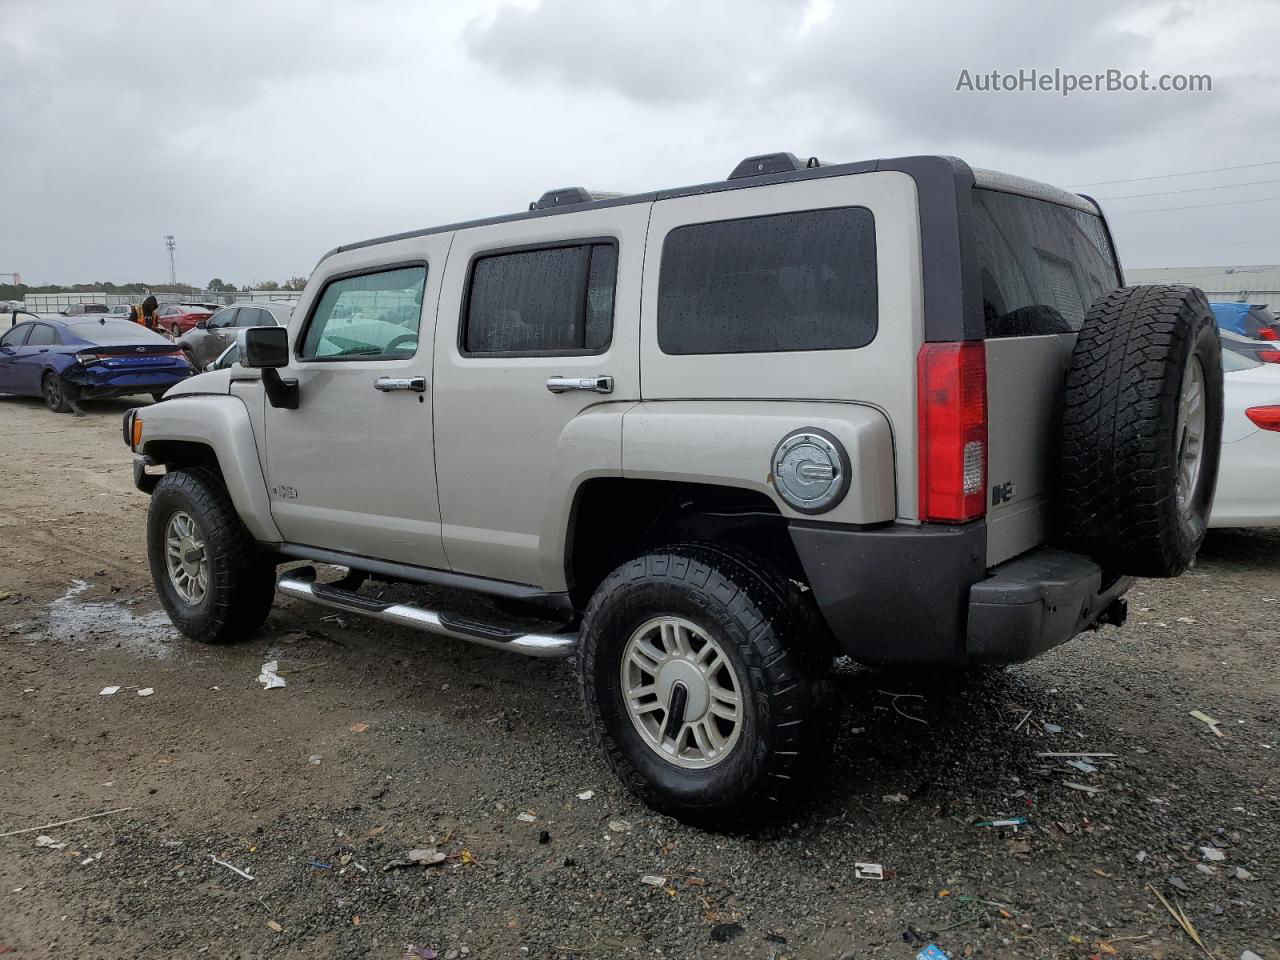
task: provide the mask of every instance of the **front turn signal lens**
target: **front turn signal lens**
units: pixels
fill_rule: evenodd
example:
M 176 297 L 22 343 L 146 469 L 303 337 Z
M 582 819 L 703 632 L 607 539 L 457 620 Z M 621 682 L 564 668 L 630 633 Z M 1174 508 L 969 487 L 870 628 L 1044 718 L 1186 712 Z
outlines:
M 135 418 L 132 425 L 131 440 L 131 448 L 136 451 L 141 445 L 143 433 L 143 420 L 139 418 Z

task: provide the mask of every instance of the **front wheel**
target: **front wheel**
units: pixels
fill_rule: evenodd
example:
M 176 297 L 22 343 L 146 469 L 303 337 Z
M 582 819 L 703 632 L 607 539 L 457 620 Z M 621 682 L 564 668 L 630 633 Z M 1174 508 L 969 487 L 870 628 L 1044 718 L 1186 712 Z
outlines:
M 275 590 L 274 564 L 260 553 L 251 534 L 241 521 L 219 477 L 207 468 L 190 468 L 167 472 L 154 489 L 148 514 L 148 548 L 151 572 L 157 593 L 174 626 L 191 639 L 207 643 L 223 643 L 240 639 L 260 627 L 269 613 Z
M 829 699 L 820 626 L 796 586 L 745 553 L 707 544 L 686 544 L 645 554 L 616 569 L 598 588 L 584 616 L 579 662 L 581 689 L 593 733 L 610 767 L 643 801 L 660 811 L 697 826 L 731 830 L 745 828 L 766 817 L 799 783 L 821 753 Z

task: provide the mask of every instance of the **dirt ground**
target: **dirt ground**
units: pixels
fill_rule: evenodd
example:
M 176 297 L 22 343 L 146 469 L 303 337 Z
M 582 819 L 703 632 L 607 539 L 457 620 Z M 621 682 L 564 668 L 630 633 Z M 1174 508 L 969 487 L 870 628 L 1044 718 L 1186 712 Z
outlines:
M 844 671 L 834 761 L 788 818 L 754 838 L 705 834 L 651 813 L 622 791 L 594 752 L 582 720 L 571 663 L 535 662 L 279 601 L 264 632 L 227 648 L 200 647 L 175 634 L 153 596 L 143 547 L 146 497 L 134 490 L 118 423 L 127 402 L 94 404 L 84 418 L 52 415 L 37 400 L 0 399 L 0 833 L 125 807 L 112 815 L 0 839 L 0 953 L 22 958 L 240 957 L 397 958 L 408 956 L 550 958 L 912 958 L 926 940 L 958 957 L 1126 958 L 1280 956 L 1280 533 L 1216 533 L 1189 577 L 1141 584 L 1131 594 L 1131 625 L 1085 636 L 1032 663 L 965 682 Z M 385 871 L 386 864 L 414 848 L 444 852 L 444 863 Z M 1200 952 L 1153 892 L 1181 907 L 1208 949 Z M 265 691 L 255 678 L 266 660 L 278 659 L 287 687 Z M 1043 752 L 1103 753 L 1089 772 Z M 885 880 L 858 879 L 855 862 L 882 863 Z M 1012 816 L 1029 819 L 1023 828 L 980 825 Z M 1221 721 L 1217 735 L 1192 709 Z

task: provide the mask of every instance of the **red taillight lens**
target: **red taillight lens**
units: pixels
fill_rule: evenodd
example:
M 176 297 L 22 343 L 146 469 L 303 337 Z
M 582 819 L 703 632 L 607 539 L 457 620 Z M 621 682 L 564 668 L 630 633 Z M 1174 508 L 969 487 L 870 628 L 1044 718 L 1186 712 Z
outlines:
M 1274 341 L 1280 340 L 1280 334 L 1278 334 L 1276 330 L 1270 327 L 1261 327 L 1258 333 L 1257 340 Z
M 1245 412 L 1247 417 L 1261 429 L 1271 431 L 1280 432 L 1280 405 L 1272 405 L 1248 408 Z
M 960 523 L 985 515 L 987 443 L 986 370 L 985 345 L 979 341 L 953 343 L 925 343 L 918 356 L 919 476 L 919 513 L 923 522 Z

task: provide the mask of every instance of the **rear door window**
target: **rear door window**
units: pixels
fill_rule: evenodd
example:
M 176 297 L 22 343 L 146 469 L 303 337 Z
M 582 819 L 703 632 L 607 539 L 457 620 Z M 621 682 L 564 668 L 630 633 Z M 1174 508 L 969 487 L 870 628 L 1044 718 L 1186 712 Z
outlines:
M 860 206 L 784 213 L 675 227 L 665 238 L 660 269 L 657 321 L 658 346 L 666 354 L 721 354 L 852 349 L 868 345 L 876 335 L 878 323 L 877 277 L 874 218 L 870 210 Z
M 490 254 L 478 257 L 472 267 L 461 346 L 463 354 L 513 356 L 595 354 L 604 352 L 611 343 L 617 266 L 617 246 L 610 241 Z
M 46 324 L 35 324 L 27 341 L 26 346 L 42 346 L 57 345 L 61 343 L 61 338 L 58 333 L 53 327 Z
M 983 189 L 973 189 L 973 232 L 981 285 L 986 334 L 990 338 L 1078 332 L 1085 315 L 1095 299 L 1118 286 L 1117 268 L 1103 222 L 1099 216 L 1043 200 Z

